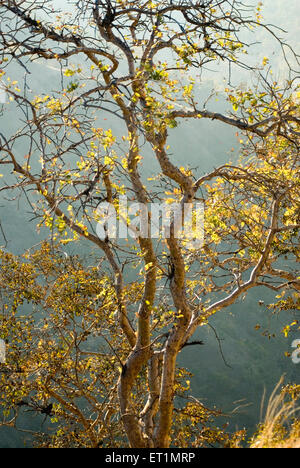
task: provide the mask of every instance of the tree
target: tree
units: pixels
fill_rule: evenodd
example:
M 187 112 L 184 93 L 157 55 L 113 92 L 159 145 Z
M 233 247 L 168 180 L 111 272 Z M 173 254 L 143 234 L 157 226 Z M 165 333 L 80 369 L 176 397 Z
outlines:
M 22 127 L 11 135 L 0 135 L 1 164 L 12 168 L 18 182 L 4 183 L 0 191 L 21 191 L 28 199 L 40 225 L 51 229 L 51 242 L 21 260 L 2 252 L 2 286 L 5 306 L 2 318 L 2 334 L 13 345 L 7 368 L 11 381 L 1 380 L 8 421 L 10 410 L 24 406 L 64 423 L 50 444 L 89 446 L 128 444 L 132 447 L 168 447 L 170 443 L 199 445 L 218 440 L 218 430 L 204 429 L 213 413 L 192 398 L 182 407 L 174 399 L 188 391 L 183 381 L 187 371 L 176 369 L 177 356 L 191 341 L 197 329 L 208 324 L 211 316 L 240 300 L 253 288 L 260 286 L 276 291 L 278 300 L 272 307 L 299 310 L 299 278 L 295 262 L 299 260 L 299 95 L 294 72 L 287 57 L 292 54 L 292 63 L 298 65 L 298 56 L 277 36 L 274 27 L 263 25 L 259 7 L 255 10 L 235 0 L 175 1 L 147 2 L 123 0 L 77 2 L 69 13 L 56 10 L 49 1 L 11 1 L 1 1 L 1 28 L 2 78 L 11 101 L 22 117 Z M 187 165 L 177 167 L 171 152 L 169 136 L 182 120 L 218 121 L 241 132 L 242 155 L 236 164 L 228 163 L 205 174 Z M 204 242 L 200 247 L 179 236 L 176 221 L 170 217 L 170 232 L 166 238 L 154 239 L 144 234 L 129 217 L 123 215 L 120 197 L 125 194 L 138 204 L 137 211 L 154 203 L 176 203 L 180 206 L 200 202 L 205 205 Z M 11 64 L 18 63 L 28 72 L 35 59 L 56 63 L 61 67 L 62 89 L 30 98 L 26 82 L 22 91 L 20 85 L 8 76 Z M 258 29 L 265 29 L 278 41 L 287 63 L 288 79 L 284 84 L 275 81 L 266 57 L 261 66 L 253 67 L 247 57 L 248 45 L 243 37 Z M 204 74 L 208 64 L 228 64 L 229 84 L 224 91 L 233 108 L 230 114 L 210 111 L 200 101 L 195 72 Z M 83 238 L 96 247 L 97 262 L 86 266 L 76 257 L 65 258 L 49 248 L 57 243 L 65 245 Z M 97 236 L 96 223 L 103 224 L 103 201 L 113 206 L 120 221 L 129 226 L 129 242 L 116 240 L 105 224 L 104 236 Z M 256 72 L 258 80 L 255 87 L 241 90 L 230 83 L 233 68 Z M 33 304 L 44 321 L 37 336 L 34 318 L 20 316 L 20 308 L 25 300 Z M 105 112 L 114 125 L 118 118 L 124 128 L 121 136 L 98 122 Z M 160 172 L 145 180 L 143 170 L 145 157 L 153 158 Z M 87 337 L 101 336 L 98 350 L 85 348 Z M 150 208 L 145 215 L 150 226 L 152 220 Z M 203 426 L 192 428 L 187 421 Z

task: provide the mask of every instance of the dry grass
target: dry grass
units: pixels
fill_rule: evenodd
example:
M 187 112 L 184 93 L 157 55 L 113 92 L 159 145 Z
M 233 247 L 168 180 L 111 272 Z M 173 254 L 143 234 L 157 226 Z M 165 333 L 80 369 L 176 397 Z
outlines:
M 250 448 L 300 448 L 300 420 L 297 416 L 299 409 L 296 405 L 295 401 L 291 401 L 287 402 L 284 393 L 278 391 L 283 383 L 283 379 L 281 379 L 272 394 L 269 400 L 264 421 L 261 425 L 258 434 L 253 438 Z

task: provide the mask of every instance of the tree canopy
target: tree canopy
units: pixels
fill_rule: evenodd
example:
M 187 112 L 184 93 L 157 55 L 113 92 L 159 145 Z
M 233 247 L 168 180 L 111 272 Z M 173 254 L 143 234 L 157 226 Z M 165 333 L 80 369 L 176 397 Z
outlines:
M 229 445 L 227 435 L 212 426 L 209 420 L 217 414 L 189 395 L 190 376 L 188 370 L 177 368 L 176 359 L 185 346 L 195 344 L 192 337 L 199 327 L 206 326 L 213 315 L 224 311 L 255 287 L 265 287 L 277 294 L 270 308 L 299 311 L 299 230 L 300 226 L 299 173 L 299 88 L 297 81 L 298 56 L 279 36 L 277 29 L 263 23 L 260 4 L 256 9 L 234 0 L 128 1 L 79 1 L 60 8 L 50 1 L 3 0 L 0 5 L 1 19 L 0 50 L 2 57 L 0 74 L 11 106 L 15 106 L 20 125 L 11 135 L 0 133 L 0 164 L 14 176 L 2 178 L 1 193 L 19 193 L 29 202 L 39 227 L 46 226 L 51 232 L 50 240 L 20 259 L 2 250 L 0 279 L 3 305 L 0 326 L 1 334 L 9 343 L 7 363 L 2 374 L 0 392 L 5 411 L 5 424 L 15 424 L 23 407 L 52 418 L 60 427 L 47 441 L 48 446 L 122 446 L 140 447 L 199 446 L 218 442 Z M 203 203 L 205 210 L 203 246 L 191 248 L 184 238 L 178 238 L 173 220 L 168 238 L 154 239 L 137 231 L 126 240 L 98 236 L 99 208 L 104 201 L 112 205 L 120 218 L 120 197 L 126 195 L 133 202 L 148 207 L 155 203 Z M 183 121 L 199 121 L 203 119 L 236 129 L 241 147 L 239 161 L 222 165 L 205 174 L 201 170 L 201 141 L 204 137 L 199 133 L 199 168 L 192 168 L 188 154 L 178 155 L 182 165 L 176 165 L 170 136 Z M 19 64 L 27 77 L 35 60 L 54 64 L 61 69 L 61 86 L 40 95 L 31 92 L 26 80 L 22 83 L 11 76 L 12 66 Z M 248 53 L 257 30 L 265 30 L 279 45 L 286 64 L 286 81 L 276 80 L 266 56 L 261 64 L 253 65 Z M 223 91 L 228 103 L 228 111 L 209 109 L 211 96 L 201 97 L 201 85 L 209 66 L 228 67 L 228 81 Z M 60 247 L 81 239 L 88 241 L 96 248 L 96 260 L 87 266 L 78 256 L 63 255 Z M 233 84 L 232 75 L 239 69 L 256 76 L 255 85 L 241 89 Z M 153 174 L 145 177 L 143 169 L 146 162 L 154 167 Z M 33 312 L 25 315 L 22 309 L 25 302 L 30 302 Z M 186 397 L 184 405 L 176 404 L 179 397 Z M 294 320 L 286 329 L 298 326 Z M 128 216 L 127 225 L 135 225 Z M 116 121 L 123 131 L 116 131 Z

